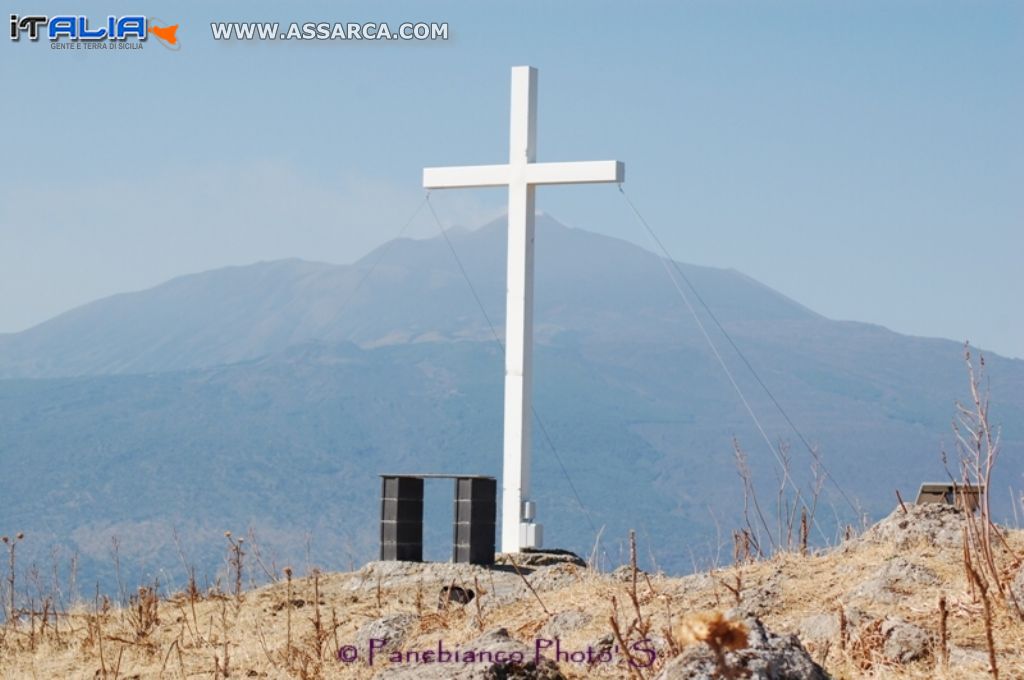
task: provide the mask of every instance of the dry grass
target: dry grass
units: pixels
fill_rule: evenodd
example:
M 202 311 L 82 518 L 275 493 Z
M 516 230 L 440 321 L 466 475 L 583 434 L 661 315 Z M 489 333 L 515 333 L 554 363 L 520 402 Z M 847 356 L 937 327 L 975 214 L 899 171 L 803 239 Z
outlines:
M 777 592 L 761 616 L 769 630 L 796 633 L 805 618 L 854 605 L 863 612 L 862 624 L 846 623 L 834 637 L 806 642 L 807 649 L 837 678 L 947 678 L 951 680 L 984 677 L 988 672 L 984 601 L 971 588 L 959 548 L 941 548 L 924 543 L 900 550 L 892 545 L 856 541 L 844 548 L 823 554 L 784 553 L 767 560 L 681 578 L 647 576 L 638 571 L 624 581 L 567 565 L 552 567 L 570 575 L 553 586 L 523 571 L 531 586 L 517 586 L 520 597 L 496 598 L 493 578 L 520 580 L 514 573 L 467 572 L 466 584 L 480 594 L 471 604 L 432 609 L 434 594 L 448 582 L 429 582 L 390 587 L 381 581 L 340 573 L 288 577 L 277 583 L 242 593 L 201 593 L 193 586 L 170 597 L 157 598 L 154 586 L 140 589 L 127 608 L 114 607 L 103 597 L 58 613 L 22 615 L 19 624 L 6 626 L 0 639 L 0 664 L 6 677 L 61 678 L 188 678 L 193 677 L 368 678 L 380 667 L 341 663 L 334 657 L 340 646 L 355 643 L 357 630 L 369 621 L 395 613 L 412 613 L 418 618 L 406 648 L 431 648 L 440 637 L 451 648 L 475 639 L 483 631 L 500 626 L 529 645 L 555 614 L 574 610 L 589 615 L 589 622 L 561 637 L 563 648 L 581 649 L 612 633 L 625 642 L 647 636 L 661 636 L 676 651 L 689 640 L 719 641 L 721 649 L 732 648 L 738 631 L 707 623 L 724 621 L 713 612 L 722 612 L 770 582 Z M 848 601 L 850 591 L 897 554 L 936 573 L 939 583 L 901 592 L 895 602 Z M 933 656 L 902 666 L 882 658 L 880 620 L 896 615 L 933 633 L 936 643 Z M 991 602 L 994 651 L 1003 677 L 1024 677 L 1024 626 L 1012 608 Z M 571 663 L 560 665 L 569 678 L 626 677 L 626 665 L 586 667 Z M 994 558 L 999 563 L 1024 550 L 1024 533 L 1007 532 L 1005 548 L 996 548 Z M 942 627 L 950 650 L 948 665 L 942 663 Z M 652 677 L 650 670 L 638 670 L 633 677 Z M 944 598 L 946 615 L 940 613 L 939 599 Z

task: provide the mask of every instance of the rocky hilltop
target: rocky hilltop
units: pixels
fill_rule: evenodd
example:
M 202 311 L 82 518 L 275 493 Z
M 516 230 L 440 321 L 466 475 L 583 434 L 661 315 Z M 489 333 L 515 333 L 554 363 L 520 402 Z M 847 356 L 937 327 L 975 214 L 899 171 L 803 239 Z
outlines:
M 774 679 L 867 678 L 975 678 L 988 676 L 993 661 L 1002 677 L 1024 677 L 1024 625 L 1016 603 L 1024 600 L 1024 580 L 1017 555 L 1024 555 L 1024 531 L 994 529 L 989 559 L 976 551 L 977 541 L 963 538 L 979 526 L 952 506 L 907 504 L 871 528 L 830 549 L 803 555 L 798 550 L 680 577 L 644 573 L 629 564 L 601 574 L 570 553 L 501 554 L 493 567 L 436 563 L 371 562 L 355 572 L 295 574 L 286 568 L 278 581 L 250 591 L 236 590 L 239 583 L 169 594 L 142 588 L 124 608 L 105 601 L 80 603 L 66 611 L 48 601 L 2 630 L 0 657 L 5 677 L 130 678 L 168 677 L 361 678 L 745 678 Z

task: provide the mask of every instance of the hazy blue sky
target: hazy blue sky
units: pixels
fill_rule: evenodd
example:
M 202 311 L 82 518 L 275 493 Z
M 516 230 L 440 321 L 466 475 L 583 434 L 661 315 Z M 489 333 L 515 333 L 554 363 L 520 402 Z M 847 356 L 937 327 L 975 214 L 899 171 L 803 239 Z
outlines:
M 154 42 L 136 53 L 55 52 L 45 43 L 2 41 L 0 119 L 5 135 L 0 160 L 0 331 L 17 331 L 99 296 L 151 286 L 175 275 L 284 256 L 347 263 L 394 235 L 421 198 L 420 169 L 425 165 L 493 163 L 507 159 L 509 66 L 528 63 L 540 67 L 540 160 L 624 159 L 628 190 L 679 260 L 738 269 L 830 317 L 875 322 L 905 333 L 961 339 L 1009 355 L 1024 357 L 1022 258 L 1024 251 L 1024 3 L 719 2 L 693 3 L 493 2 L 159 3 L 74 2 L 75 10 L 98 17 L 140 12 L 180 26 L 181 51 L 172 53 Z M 210 37 L 210 20 L 341 21 L 449 21 L 452 39 L 446 43 L 217 43 Z M 537 206 L 566 223 L 649 245 L 613 186 L 548 188 L 539 192 Z M 503 192 L 475 190 L 437 196 L 439 214 L 448 222 L 474 226 L 503 212 Z M 45 12 L 47 3 L 14 3 L 13 14 Z M 435 230 L 423 215 L 412 234 L 428 236 Z

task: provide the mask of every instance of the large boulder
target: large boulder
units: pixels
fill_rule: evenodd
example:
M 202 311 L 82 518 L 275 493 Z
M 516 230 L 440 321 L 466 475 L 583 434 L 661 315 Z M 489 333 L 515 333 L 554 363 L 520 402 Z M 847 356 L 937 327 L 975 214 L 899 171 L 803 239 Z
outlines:
M 364 650 L 368 649 L 372 640 L 383 641 L 380 648 L 384 652 L 389 652 L 401 647 L 408 635 L 416 625 L 419 617 L 410 613 L 403 613 L 383 617 L 369 621 L 360 627 L 356 634 L 356 649 Z
M 899 663 L 908 663 L 925 657 L 930 653 L 932 641 L 931 635 L 923 629 L 902 619 L 895 617 L 891 617 L 883 621 L 880 631 L 884 637 L 883 653 L 890 660 Z
M 951 547 L 958 548 L 962 546 L 962 533 L 965 517 L 963 512 L 954 506 L 938 503 L 907 504 L 903 507 L 898 507 L 888 516 L 870 528 L 851 543 L 849 547 L 855 547 L 856 543 L 890 543 L 901 549 L 924 543 L 939 547 Z
M 500 553 L 496 555 L 495 563 L 499 565 L 512 565 L 514 559 L 516 565 L 520 567 L 536 567 L 551 566 L 561 564 L 570 564 L 582 568 L 588 568 L 586 561 L 571 551 L 560 549 L 526 549 L 513 555 L 506 553 Z
M 870 578 L 862 582 L 849 591 L 846 596 L 846 601 L 859 600 L 878 603 L 895 603 L 903 596 L 925 586 L 934 586 L 940 583 L 938 575 L 929 568 L 909 561 L 903 557 L 897 556 L 888 560 L 874 571 Z
M 784 575 L 781 569 L 777 567 L 767 578 L 760 582 L 747 585 L 741 590 L 741 601 L 737 610 L 744 613 L 744 617 L 761 617 L 772 613 L 778 606 L 783 587 Z
M 748 630 L 747 648 L 725 653 L 726 666 L 737 671 L 736 676 L 756 680 L 830 680 L 827 672 L 813 660 L 795 635 L 781 636 L 766 630 L 759 619 L 751 617 L 743 621 Z M 690 646 L 681 654 L 667 664 L 657 676 L 655 680 L 720 680 L 715 656 L 710 647 L 703 643 Z
M 841 631 L 840 618 L 838 612 L 826 612 L 810 615 L 799 620 L 796 626 L 796 631 L 800 639 L 805 643 L 809 642 L 838 641 Z M 868 618 L 864 611 L 856 607 L 849 606 L 844 608 L 844 615 L 848 627 L 857 627 L 866 622 Z
M 839 616 L 835 613 L 821 613 L 805 617 L 798 622 L 797 631 L 800 639 L 806 642 L 816 642 L 834 639 L 838 639 L 840 632 L 840 625 Z
M 539 632 L 538 637 L 546 639 L 566 638 L 570 635 L 575 633 L 591 622 L 592 615 L 575 609 L 571 609 L 555 613 L 544 625 Z

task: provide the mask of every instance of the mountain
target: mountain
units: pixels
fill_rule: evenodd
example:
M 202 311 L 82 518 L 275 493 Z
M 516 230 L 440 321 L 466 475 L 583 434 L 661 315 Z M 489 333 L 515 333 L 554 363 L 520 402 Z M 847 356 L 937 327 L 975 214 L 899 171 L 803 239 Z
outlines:
M 223 531 L 254 528 L 266 555 L 291 564 L 308 558 L 327 567 L 363 561 L 376 550 L 379 472 L 501 472 L 502 353 L 443 239 L 394 241 L 349 267 L 289 260 L 182 276 L 150 290 L 98 300 L 24 332 L 0 337 L 0 464 L 8 477 L 0 518 L 3 532 L 26 531 L 25 554 L 46 562 L 55 543 L 63 564 L 77 550 L 82 577 L 111 580 L 112 537 L 118 537 L 121 568 L 181 581 L 180 552 L 213 575 L 223 553 Z M 742 485 L 734 463 L 733 436 L 747 452 L 762 507 L 774 517 L 779 483 L 777 462 L 670 284 L 657 256 L 633 245 L 546 220 L 538 220 L 535 405 L 545 427 L 535 427 L 535 495 L 549 542 L 588 554 L 602 526 L 605 550 L 616 556 L 630 527 L 653 539 L 645 561 L 678 572 L 712 556 L 744 522 Z M 896 490 L 912 497 L 920 482 L 946 478 L 939 451 L 950 446 L 954 400 L 968 396 L 960 342 L 902 336 L 875 325 L 828 320 L 736 271 L 680 265 L 796 425 L 821 452 L 829 473 L 814 531 L 818 542 L 832 539 L 841 525 L 889 510 Z M 999 502 L 1024 470 L 1024 361 L 986 355 L 993 398 L 992 420 L 1003 425 L 1003 454 L 994 486 Z M 452 231 L 452 243 L 499 335 L 504 317 L 504 224 L 494 223 L 476 231 Z M 809 498 L 811 460 L 802 443 L 708 319 L 704 320 L 770 440 L 788 440 L 793 475 Z M 428 488 L 428 557 L 446 558 L 451 489 L 439 482 Z

